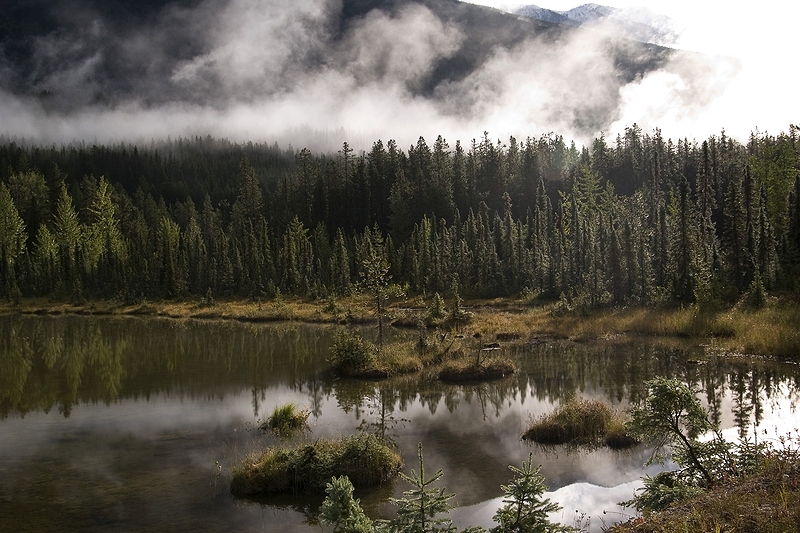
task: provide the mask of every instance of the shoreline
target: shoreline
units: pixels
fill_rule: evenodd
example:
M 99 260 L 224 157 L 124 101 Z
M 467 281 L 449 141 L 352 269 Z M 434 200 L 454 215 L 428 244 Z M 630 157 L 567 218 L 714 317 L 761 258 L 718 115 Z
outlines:
M 693 340 L 723 354 L 771 358 L 796 362 L 800 360 L 800 304 L 788 297 L 773 297 L 764 308 L 756 309 L 737 307 L 709 310 L 694 305 L 682 307 L 625 307 L 588 310 L 562 310 L 556 302 L 527 301 L 509 298 L 465 301 L 465 308 L 470 310 L 471 318 L 457 326 L 460 333 L 482 338 L 489 342 L 539 342 L 546 339 L 556 339 L 589 342 L 623 339 L 629 337 L 671 338 Z M 309 300 L 288 298 L 254 301 L 232 299 L 206 303 L 201 299 L 145 301 L 140 303 L 121 303 L 110 299 L 71 303 L 42 298 L 25 298 L 16 303 L 0 302 L 0 315 L 58 315 L 159 317 L 173 319 L 228 320 L 250 323 L 297 322 L 313 324 L 369 324 L 377 321 L 367 296 L 353 296 L 337 300 Z M 422 320 L 428 329 L 454 329 L 448 322 L 428 319 L 426 302 L 418 297 L 393 302 L 387 309 L 387 321 L 399 328 L 417 328 Z

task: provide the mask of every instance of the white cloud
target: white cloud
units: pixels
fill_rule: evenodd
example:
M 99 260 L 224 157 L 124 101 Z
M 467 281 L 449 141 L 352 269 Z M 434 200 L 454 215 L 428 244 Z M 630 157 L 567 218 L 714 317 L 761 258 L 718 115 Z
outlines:
M 423 136 L 430 140 L 441 134 L 453 144 L 456 139 L 467 142 L 487 131 L 495 138 L 522 137 L 553 131 L 586 144 L 601 131 L 611 136 L 635 122 L 647 131 L 659 126 L 666 135 L 701 138 L 725 128 L 729 134 L 745 138 L 752 128 L 784 129 L 800 112 L 794 93 L 796 82 L 779 47 L 768 54 L 741 30 L 742 12 L 731 8 L 722 13 L 703 4 L 696 6 L 696 19 L 688 19 L 679 4 L 663 12 L 683 22 L 693 20 L 681 37 L 690 48 L 741 53 L 741 60 L 680 53 L 656 70 L 623 86 L 604 35 L 589 31 L 552 43 L 531 39 L 513 49 L 494 49 L 488 60 L 470 74 L 434 88 L 425 86 L 438 61 L 451 56 L 471 38 L 421 5 L 409 6 L 393 14 L 375 11 L 351 23 L 340 36 L 332 29 L 342 5 L 338 0 L 303 0 L 289 4 L 275 0 L 232 0 L 224 4 L 208 0 L 194 11 L 167 10 L 144 35 L 120 36 L 118 44 L 131 58 L 152 57 L 142 77 L 134 78 L 134 94 L 146 94 L 112 105 L 88 104 L 66 112 L 48 109 L 34 99 L 4 94 L 0 108 L 0 123 L 5 133 L 51 143 L 78 139 L 106 141 L 133 140 L 208 133 L 237 140 L 264 140 L 315 148 L 336 148 L 344 139 L 363 149 L 378 138 L 396 138 L 402 147 Z M 72 41 L 63 36 L 38 43 L 52 60 L 60 47 L 70 50 L 71 62 L 43 77 L 41 88 L 58 88 L 71 95 L 110 91 L 94 80 L 98 60 L 81 36 Z M 178 26 L 198 37 L 202 50 L 161 76 L 172 44 L 170 30 Z M 309 140 L 311 131 L 323 132 L 329 143 L 323 146 Z M 94 23 L 97 35 L 84 37 L 101 39 L 110 29 Z M 770 36 L 765 42 L 785 47 L 785 37 Z M 765 19 L 758 13 L 749 27 L 759 28 Z M 668 4 L 653 3 L 648 6 L 656 12 Z M 344 129 L 348 137 L 330 134 Z M 697 32 L 700 26 L 714 31 Z

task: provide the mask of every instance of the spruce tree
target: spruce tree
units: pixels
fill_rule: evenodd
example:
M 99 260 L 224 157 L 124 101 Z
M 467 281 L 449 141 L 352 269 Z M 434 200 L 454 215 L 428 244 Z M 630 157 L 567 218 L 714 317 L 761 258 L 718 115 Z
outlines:
M 333 525 L 333 533 L 372 533 L 373 529 L 371 520 L 364 514 L 358 499 L 353 498 L 353 486 L 347 476 L 342 476 L 338 478 L 333 477 L 326 487 L 326 497 L 320 509 L 320 521 L 325 524 Z
M 422 443 L 418 447 L 419 472 L 412 470 L 411 476 L 400 473 L 401 478 L 411 484 L 413 488 L 403 493 L 403 498 L 391 498 L 390 502 L 398 507 L 396 518 L 378 523 L 378 531 L 382 533 L 416 533 L 455 532 L 456 530 L 449 517 L 441 515 L 449 512 L 452 508 L 449 501 L 455 494 L 445 494 L 445 488 L 432 486 L 443 476 L 443 470 L 438 470 L 433 476 L 426 478 L 422 453 Z
M 549 515 L 560 510 L 561 506 L 542 496 L 546 489 L 544 478 L 540 472 L 540 466 L 533 468 L 532 453 L 527 461 L 523 461 L 522 469 L 512 465 L 508 466 L 515 475 L 508 485 L 501 486 L 504 493 L 503 506 L 498 509 L 493 518 L 499 525 L 491 529 L 491 533 L 558 533 L 574 531 L 573 528 L 550 522 Z

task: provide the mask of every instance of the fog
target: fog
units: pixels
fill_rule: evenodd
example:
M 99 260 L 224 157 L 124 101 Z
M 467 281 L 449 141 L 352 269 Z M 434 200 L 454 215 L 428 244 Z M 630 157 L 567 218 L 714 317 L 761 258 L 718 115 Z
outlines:
M 509 48 L 496 48 L 468 74 L 430 84 L 435 69 L 475 38 L 420 4 L 409 4 L 390 14 L 375 9 L 339 28 L 342 5 L 338 0 L 301 0 L 289 3 L 272 0 L 205 0 L 192 7 L 167 4 L 145 24 L 124 27 L 77 1 L 57 12 L 63 27 L 33 39 L 34 58 L 23 73 L 0 51 L 0 134 L 36 143 L 144 141 L 207 134 L 241 141 L 250 140 L 332 151 L 344 141 L 364 150 L 376 139 L 396 139 L 402 148 L 422 136 L 430 140 L 441 134 L 450 141 L 478 138 L 487 130 L 493 138 L 524 137 L 554 132 L 585 145 L 602 132 L 612 136 L 635 122 L 646 130 L 659 126 L 667 135 L 699 137 L 741 127 L 719 104 L 734 91 L 747 92 L 739 83 L 742 62 L 728 57 L 674 52 L 651 72 L 628 81 L 618 65 L 619 54 L 636 55 L 642 50 L 625 42 L 609 43 L 607 35 L 598 29 L 563 33 L 557 40 L 535 35 Z M 753 123 L 731 133 L 746 136 Z

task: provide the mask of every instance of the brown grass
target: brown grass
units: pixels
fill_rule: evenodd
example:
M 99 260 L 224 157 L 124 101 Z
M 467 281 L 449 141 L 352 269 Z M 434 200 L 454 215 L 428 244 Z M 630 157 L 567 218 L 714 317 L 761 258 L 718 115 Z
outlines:
M 796 472 L 793 476 L 780 478 L 768 472 L 731 481 L 688 501 L 679 503 L 665 510 L 612 527 L 609 531 L 613 533 L 656 533 L 713 532 L 746 533 L 784 533 L 800 531 L 800 480 Z
M 687 337 L 698 338 L 722 351 L 794 359 L 800 358 L 800 305 L 791 295 L 768 299 L 767 305 L 759 310 L 740 306 L 719 310 L 706 310 L 694 305 L 678 308 L 641 307 L 600 309 L 587 312 L 557 312 L 557 304 L 547 303 L 534 306 L 510 299 L 476 300 L 465 304 L 472 315 L 469 322 L 452 326 L 466 336 L 478 335 L 489 342 L 496 339 L 516 339 L 521 342 L 534 337 L 553 337 L 584 341 L 628 335 Z M 251 322 L 296 321 L 312 323 L 366 323 L 375 321 L 374 312 L 364 297 L 353 297 L 332 302 L 285 298 L 261 301 L 218 300 L 209 306 L 201 299 L 178 301 L 150 301 L 134 304 L 122 304 L 112 301 L 97 301 L 74 304 L 53 301 L 42 298 L 23 299 L 19 305 L 7 302 L 0 303 L 0 313 L 73 314 L 118 314 L 247 321 Z M 426 311 L 414 299 L 394 303 L 388 311 L 400 323 L 415 326 Z M 446 329 L 450 326 L 446 323 L 441 326 Z
M 439 373 L 439 377 L 442 381 L 453 382 L 486 381 L 500 379 L 514 374 L 517 370 L 516 366 L 513 361 L 507 358 L 497 358 L 478 365 L 463 360 L 449 361 L 445 364 Z
M 624 422 L 621 418 L 611 407 L 600 401 L 573 398 L 559 406 L 551 413 L 543 415 L 534 420 L 528 429 L 523 435 L 524 439 L 543 444 L 598 444 L 603 443 L 613 448 L 622 448 L 636 444 L 635 440 L 629 437 L 624 430 Z

